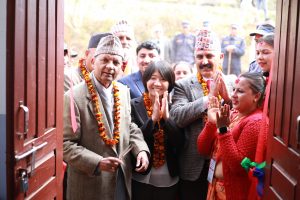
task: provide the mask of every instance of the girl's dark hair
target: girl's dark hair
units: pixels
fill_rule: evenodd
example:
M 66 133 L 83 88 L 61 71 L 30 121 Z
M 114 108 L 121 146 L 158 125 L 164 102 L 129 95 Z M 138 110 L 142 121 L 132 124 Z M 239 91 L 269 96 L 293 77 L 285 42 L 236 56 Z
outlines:
M 251 89 L 254 94 L 260 93 L 261 95 L 258 101 L 258 106 L 262 105 L 263 101 L 264 101 L 264 97 L 266 82 L 262 74 L 261 73 L 251 72 L 244 72 L 246 73 L 242 73 L 239 77 L 242 77 L 248 80 Z
M 155 71 L 158 71 L 163 78 L 164 79 L 169 82 L 168 92 L 171 92 L 174 87 L 175 81 L 175 76 L 173 70 L 168 62 L 160 60 L 161 61 L 154 61 L 150 62 L 143 75 L 142 80 L 146 92 L 148 92 L 147 86 L 147 82 L 148 82 Z

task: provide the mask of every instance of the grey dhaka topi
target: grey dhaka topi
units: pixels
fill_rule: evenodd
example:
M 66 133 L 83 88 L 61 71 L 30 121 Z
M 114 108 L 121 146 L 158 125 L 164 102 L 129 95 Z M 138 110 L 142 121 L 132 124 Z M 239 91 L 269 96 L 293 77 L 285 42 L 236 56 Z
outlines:
M 100 54 L 109 54 L 118 55 L 122 57 L 123 60 L 124 58 L 124 51 L 122 47 L 122 45 L 118 37 L 117 37 L 113 35 L 109 35 L 107 36 L 102 38 L 99 42 L 96 49 L 94 57 L 98 56 Z

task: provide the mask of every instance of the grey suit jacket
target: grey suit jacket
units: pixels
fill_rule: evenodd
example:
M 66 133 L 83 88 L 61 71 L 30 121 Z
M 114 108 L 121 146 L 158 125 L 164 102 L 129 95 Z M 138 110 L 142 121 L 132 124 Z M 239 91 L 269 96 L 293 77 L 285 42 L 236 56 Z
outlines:
M 73 91 L 74 95 L 74 106 L 78 130 L 74 133 L 72 129 L 70 113 L 70 92 L 65 93 L 64 112 L 64 128 L 63 132 L 64 136 L 63 151 L 64 160 L 68 163 L 68 185 L 67 198 L 74 200 L 90 199 L 113 200 L 116 186 L 116 179 L 117 173 L 111 173 L 102 171 L 98 174 L 94 173 L 101 159 L 109 156 L 118 157 L 120 153 L 124 152 L 130 144 L 134 147 L 131 153 L 135 158 L 140 151 L 150 152 L 144 140 L 141 132 L 137 125 L 131 122 L 131 112 L 129 91 L 127 87 L 117 82 L 120 92 L 121 107 L 120 110 L 120 140 L 118 146 L 119 150 L 118 152 L 115 146 L 112 147 L 105 145 L 99 135 L 97 123 L 93 110 L 92 100 L 84 81 L 74 87 Z M 131 199 L 131 177 L 132 169 L 130 156 L 128 153 L 123 160 L 124 164 L 118 169 L 123 171 L 127 192 L 128 199 Z M 112 137 L 101 101 L 101 99 L 98 94 L 101 113 L 103 114 L 103 121 L 107 131 L 108 137 Z
M 205 158 L 199 155 L 197 148 L 197 138 L 204 126 L 203 120 L 201 116 L 202 112 L 206 111 L 207 106 L 204 105 L 202 87 L 199 83 L 195 75 L 175 82 L 174 93 L 172 101 L 173 102 L 170 113 L 177 125 L 184 130 L 185 142 L 184 146 L 181 151 L 179 156 L 180 176 L 181 179 L 186 180 L 193 181 L 199 178 L 201 172 L 204 164 Z
M 184 129 L 185 141 L 184 147 L 180 153 L 179 161 L 180 171 L 180 178 L 184 180 L 194 181 L 194 180 L 198 179 L 203 168 L 205 160 L 208 159 L 203 157 L 199 155 L 197 148 L 197 139 L 205 124 L 202 117 L 202 113 L 207 109 L 207 105 L 204 104 L 203 100 L 204 96 L 201 84 L 198 81 L 196 75 L 191 76 L 180 80 L 175 83 L 174 94 L 172 100 L 172 105 L 170 113 L 179 127 Z M 224 76 L 225 81 L 227 89 L 229 93 L 232 91 L 232 86 L 235 80 L 235 76 L 229 75 L 231 76 Z

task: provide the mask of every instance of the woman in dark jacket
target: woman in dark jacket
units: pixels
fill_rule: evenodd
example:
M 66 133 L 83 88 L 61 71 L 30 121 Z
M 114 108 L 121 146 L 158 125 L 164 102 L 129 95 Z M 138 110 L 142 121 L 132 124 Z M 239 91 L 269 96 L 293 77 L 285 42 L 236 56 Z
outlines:
M 132 100 L 131 102 L 132 112 L 132 121 L 136 123 L 142 131 L 151 153 L 151 157 L 149 167 L 145 174 L 134 173 L 133 177 L 132 194 L 133 200 L 138 200 L 142 199 L 147 200 L 168 200 L 168 199 L 172 200 L 176 199 L 178 184 L 178 171 L 177 156 L 178 150 L 183 144 L 183 136 L 181 130 L 177 127 L 175 123 L 171 118 L 169 112 L 169 93 L 173 88 L 175 80 L 175 75 L 170 65 L 164 61 L 156 61 L 149 64 L 143 75 L 143 83 L 145 87 L 145 92 L 142 96 Z

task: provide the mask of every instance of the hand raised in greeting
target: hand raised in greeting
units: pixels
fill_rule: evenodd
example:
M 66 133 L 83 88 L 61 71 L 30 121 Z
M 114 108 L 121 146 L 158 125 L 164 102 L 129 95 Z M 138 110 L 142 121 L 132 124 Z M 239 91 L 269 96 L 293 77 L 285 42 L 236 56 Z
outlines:
M 165 91 L 163 95 L 163 97 L 161 103 L 162 104 L 161 109 L 161 114 L 163 119 L 166 120 L 169 118 L 169 111 L 168 96 L 168 91 Z
M 219 112 L 220 104 L 217 97 L 213 96 L 211 96 L 210 98 L 209 96 L 208 112 L 207 111 L 208 120 L 209 122 L 216 123 L 216 113 Z
M 152 120 L 154 123 L 160 120 L 161 116 L 160 103 L 159 99 L 159 95 L 156 91 L 155 93 L 155 98 L 153 106 L 152 117 L 151 115 L 152 119 Z

